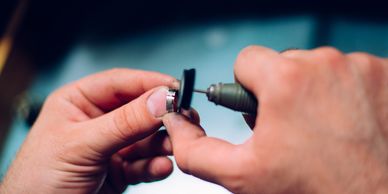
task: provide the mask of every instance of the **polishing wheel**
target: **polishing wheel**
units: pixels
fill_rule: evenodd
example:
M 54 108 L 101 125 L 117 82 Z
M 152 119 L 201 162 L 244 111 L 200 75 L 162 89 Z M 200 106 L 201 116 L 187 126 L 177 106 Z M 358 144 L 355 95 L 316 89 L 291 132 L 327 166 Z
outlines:
M 177 98 L 178 96 L 178 100 L 177 107 L 178 105 L 178 110 L 185 109 L 185 110 L 189 110 L 191 106 L 191 102 L 194 88 L 195 80 L 195 69 L 187 69 L 189 70 L 184 70 L 183 73 L 180 83 L 180 87 L 179 88 Z
M 181 112 L 183 108 L 185 110 L 189 110 L 191 106 L 191 102 L 194 89 L 195 77 L 195 69 L 187 69 L 189 70 L 184 70 L 181 78 L 180 85 L 178 90 L 174 89 L 170 89 L 168 92 L 166 99 L 166 108 L 168 112 Z

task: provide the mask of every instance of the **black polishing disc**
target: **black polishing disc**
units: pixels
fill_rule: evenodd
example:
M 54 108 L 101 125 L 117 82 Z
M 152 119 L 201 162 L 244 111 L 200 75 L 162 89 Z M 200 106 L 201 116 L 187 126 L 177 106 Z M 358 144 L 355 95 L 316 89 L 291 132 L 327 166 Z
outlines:
M 179 111 L 181 109 L 189 110 L 191 106 L 191 102 L 194 88 L 195 78 L 195 69 L 187 69 L 189 70 L 184 70 L 183 73 L 178 94 L 178 107 Z

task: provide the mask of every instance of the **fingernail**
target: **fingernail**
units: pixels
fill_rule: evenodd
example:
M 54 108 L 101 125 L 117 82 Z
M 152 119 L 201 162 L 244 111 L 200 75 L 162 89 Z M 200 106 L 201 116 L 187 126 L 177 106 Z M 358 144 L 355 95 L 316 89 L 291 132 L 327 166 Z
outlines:
M 180 81 L 178 80 L 174 80 L 173 84 L 172 82 L 173 89 L 179 89 L 180 83 Z
M 192 114 L 191 110 L 187 110 L 183 109 L 182 108 L 181 113 L 184 117 L 185 115 L 191 122 L 193 119 L 193 112 Z
M 172 148 L 173 150 L 171 139 L 167 136 L 168 137 L 164 140 L 162 145 L 164 149 L 168 152 L 172 152 Z
M 147 101 L 147 107 L 149 111 L 153 116 L 157 118 L 162 116 L 167 113 L 166 106 L 166 96 L 168 92 L 168 89 L 163 87 L 153 92 L 149 97 Z
M 169 113 L 165 115 L 164 114 L 163 121 L 163 122 L 166 128 L 168 129 L 168 128 L 176 126 L 183 122 L 185 117 L 178 113 L 174 113 L 176 112 L 172 113 Z

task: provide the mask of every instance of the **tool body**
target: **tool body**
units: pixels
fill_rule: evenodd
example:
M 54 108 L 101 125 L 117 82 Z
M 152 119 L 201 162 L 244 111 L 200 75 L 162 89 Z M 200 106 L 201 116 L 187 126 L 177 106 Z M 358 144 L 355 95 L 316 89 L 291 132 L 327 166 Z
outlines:
M 256 99 L 253 94 L 244 88 L 240 84 L 234 83 L 219 83 L 210 85 L 206 91 L 200 90 L 194 90 L 194 92 L 205 93 L 209 101 L 213 102 L 217 105 L 220 105 L 231 109 L 237 111 L 252 114 L 256 114 L 257 110 L 258 103 Z

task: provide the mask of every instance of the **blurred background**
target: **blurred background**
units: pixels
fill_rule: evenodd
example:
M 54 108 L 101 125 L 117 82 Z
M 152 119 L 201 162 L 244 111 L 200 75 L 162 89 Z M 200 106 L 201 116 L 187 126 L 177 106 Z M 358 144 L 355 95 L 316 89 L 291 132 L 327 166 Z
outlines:
M 60 1 L 2 0 L 0 4 L 0 177 L 3 176 L 39 112 L 41 104 L 49 93 L 62 85 L 92 73 L 116 67 L 133 68 L 163 72 L 179 78 L 184 68 L 197 68 L 196 87 L 203 89 L 215 82 L 233 82 L 233 63 L 239 51 L 246 46 L 253 44 L 263 45 L 279 51 L 290 48 L 308 49 L 324 45 L 334 46 L 345 52 L 363 51 L 382 56 L 388 57 L 388 13 L 383 1 L 370 0 L 366 1 L 345 1 L 259 0 L 254 1 L 246 0 L 234 1 L 230 0 L 162 1 L 109 1 L 75 0 Z M 237 144 L 245 141 L 251 134 L 240 114 L 211 104 L 205 97 L 195 94 L 192 106 L 200 112 L 202 124 L 210 136 L 222 138 Z M 184 174 L 176 168 L 172 176 L 162 181 L 128 187 L 127 193 L 172 193 L 229 193 L 222 188 Z

